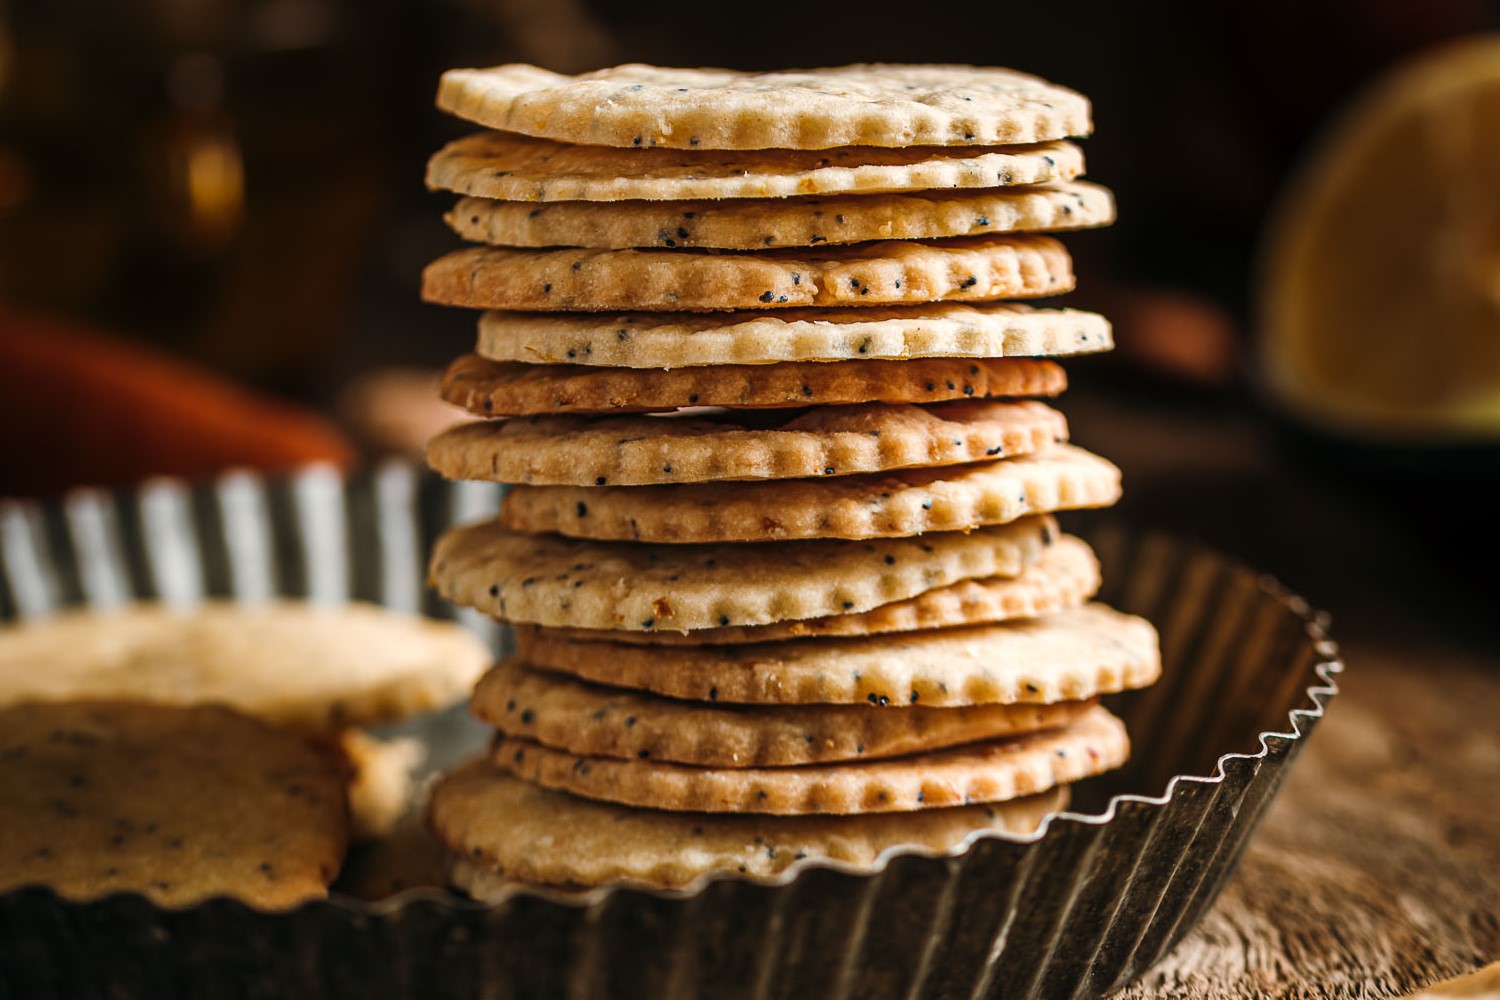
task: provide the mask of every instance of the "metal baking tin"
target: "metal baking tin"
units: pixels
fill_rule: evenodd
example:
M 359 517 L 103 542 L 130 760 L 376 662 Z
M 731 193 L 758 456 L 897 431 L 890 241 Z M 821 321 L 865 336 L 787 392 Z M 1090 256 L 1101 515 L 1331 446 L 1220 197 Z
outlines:
M 882 855 L 873 873 L 809 859 L 770 881 L 716 876 L 674 892 L 615 887 L 574 895 L 522 888 L 490 904 L 435 890 L 410 891 L 374 904 L 336 895 L 285 914 L 263 914 L 226 898 L 171 912 L 130 894 L 79 905 L 38 887 L 0 896 L 0 998 L 447 997 L 525 998 L 1092 997 L 1128 984 L 1171 949 L 1212 903 L 1290 765 L 1334 695 L 1341 664 L 1322 617 L 1278 583 L 1210 550 L 1092 516 L 1077 524 L 1106 568 L 1102 599 L 1154 621 L 1162 635 L 1164 671 L 1159 684 L 1109 701 L 1127 723 L 1135 748 L 1126 769 L 1078 786 L 1071 806 L 1030 837 L 982 834 L 941 857 L 900 848 Z M 348 483 L 323 467 L 272 480 L 240 472 L 203 486 L 160 480 L 127 492 L 76 492 L 57 504 L 0 503 L 0 621 L 31 618 L 77 603 L 105 607 L 140 598 L 188 605 L 210 595 L 251 601 L 277 595 L 327 602 L 363 599 L 445 618 L 456 612 L 421 585 L 427 549 L 447 524 L 489 516 L 499 505 L 499 487 L 442 481 L 395 462 Z M 498 648 L 505 638 L 490 621 L 461 613 Z M 473 741 L 476 732 L 465 728 L 449 742 Z

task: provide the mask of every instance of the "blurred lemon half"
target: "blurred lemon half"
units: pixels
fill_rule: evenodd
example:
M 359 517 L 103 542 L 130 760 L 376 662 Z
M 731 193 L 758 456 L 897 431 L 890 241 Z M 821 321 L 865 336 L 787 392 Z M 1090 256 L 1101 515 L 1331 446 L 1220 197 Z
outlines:
M 1263 376 L 1271 393 L 1298 417 L 1326 430 L 1386 441 L 1500 441 L 1500 35 L 1486 35 L 1446 47 L 1400 67 L 1365 94 L 1326 139 L 1278 205 L 1260 255 L 1260 346 Z

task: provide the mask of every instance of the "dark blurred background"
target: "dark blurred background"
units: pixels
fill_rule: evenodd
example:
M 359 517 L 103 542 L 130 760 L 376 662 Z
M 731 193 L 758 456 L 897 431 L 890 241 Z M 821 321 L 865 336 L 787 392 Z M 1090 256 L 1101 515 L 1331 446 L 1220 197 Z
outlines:
M 876 0 L 838 9 L 811 6 L 623 0 L 11 0 L 0 8 L 0 290 L 6 302 L 75 318 L 159 344 L 255 385 L 302 400 L 327 400 L 351 374 L 380 362 L 439 362 L 466 346 L 470 317 L 417 304 L 420 266 L 455 243 L 438 218 L 445 199 L 422 190 L 422 163 L 438 144 L 466 128 L 431 109 L 436 78 L 443 68 L 521 60 L 574 72 L 628 60 L 757 69 L 874 60 L 1010 64 L 1082 90 L 1095 101 L 1097 134 L 1086 143 L 1090 174 L 1118 191 L 1121 221 L 1113 229 L 1069 240 L 1080 258 L 1080 305 L 1107 301 L 1123 289 L 1177 294 L 1157 303 L 1174 323 L 1245 327 L 1247 274 L 1262 221 L 1288 170 L 1329 115 L 1352 91 L 1405 53 L 1495 24 L 1496 5 L 1475 0 L 1340 0 L 1235 4 L 1082 0 L 1071 4 L 953 3 L 930 7 Z M 1121 343 L 1200 379 L 1223 380 L 1223 358 L 1172 343 L 1174 333 L 1145 325 Z M 1119 322 L 1133 324 L 1134 295 Z
M 346 465 L 409 447 L 449 416 L 431 398 L 431 372 L 472 344 L 473 316 L 418 302 L 421 265 L 457 244 L 439 218 L 447 200 L 422 188 L 425 157 L 467 127 L 432 110 L 441 69 L 519 60 L 575 72 L 623 61 L 766 68 L 876 60 L 1009 64 L 1081 90 L 1094 100 L 1097 134 L 1085 143 L 1090 176 L 1118 192 L 1119 225 L 1069 238 L 1082 281 L 1070 303 L 1104 310 L 1117 324 L 1118 353 L 1070 365 L 1075 388 L 1064 401 L 1079 441 L 1117 459 L 1127 471 L 1127 511 L 1209 537 L 1293 578 L 1326 559 L 1329 548 L 1287 544 L 1305 534 L 1328 534 L 1375 576 L 1469 565 L 1430 508 L 1434 492 L 1461 505 L 1482 502 L 1464 482 L 1498 467 L 1491 449 L 1428 473 L 1409 464 L 1359 461 L 1361 452 L 1279 424 L 1260 404 L 1248 354 L 1253 258 L 1267 212 L 1300 157 L 1350 95 L 1409 52 L 1500 25 L 1496 3 L 1472 0 L 1207 3 L 1184 0 L 913 4 L 871 0 L 845 6 L 570 0 L 8 0 L 0 11 L 0 346 L 44 371 L 0 385 L 0 494 L 46 494 L 84 481 L 108 484 L 155 472 L 206 475 L 227 459 L 217 445 L 240 436 L 257 444 L 229 457 L 267 466 L 325 457 Z M 104 424 L 138 419 L 137 447 L 74 455 Z M 1372 558 L 1362 538 L 1417 551 L 1418 569 Z M 139 365 L 141 374 L 123 402 L 108 401 L 113 376 Z

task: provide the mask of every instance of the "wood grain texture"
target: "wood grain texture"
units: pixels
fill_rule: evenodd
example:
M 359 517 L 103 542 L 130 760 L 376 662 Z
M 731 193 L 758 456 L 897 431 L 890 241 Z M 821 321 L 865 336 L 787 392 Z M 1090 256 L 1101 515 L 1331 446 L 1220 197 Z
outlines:
M 1471 492 L 1434 489 L 1432 483 L 1386 475 L 1363 480 L 1315 455 L 1295 462 L 1242 408 L 1215 410 L 1136 395 L 1126 400 L 1089 393 L 1087 386 L 1069 396 L 1074 435 L 1123 467 L 1127 485 L 1121 511 L 1135 520 L 1195 535 L 1276 575 L 1332 614 L 1347 665 L 1339 695 L 1299 760 L 1216 905 L 1176 950 L 1115 1000 L 1208 1000 L 1396 998 L 1500 959 L 1500 626 L 1492 612 L 1500 593 L 1492 567 L 1500 539 Z M 1444 540 L 1450 521 L 1467 542 L 1457 547 Z
M 1135 986 L 1118 995 L 1122 998 L 1345 998 L 1398 996 L 1500 957 L 1500 827 L 1496 814 L 1500 774 L 1500 675 L 1485 676 L 1468 664 L 1412 669 L 1417 660 L 1353 646 L 1346 688 L 1296 767 L 1217 905 L 1188 939 Z

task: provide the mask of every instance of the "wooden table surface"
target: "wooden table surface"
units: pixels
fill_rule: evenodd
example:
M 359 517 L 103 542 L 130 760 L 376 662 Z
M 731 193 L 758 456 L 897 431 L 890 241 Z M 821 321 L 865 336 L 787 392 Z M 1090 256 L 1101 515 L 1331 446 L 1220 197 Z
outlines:
M 1496 615 L 1500 578 L 1474 563 L 1500 548 L 1500 528 L 1466 490 L 1433 485 L 1430 504 L 1411 510 L 1392 498 L 1410 483 L 1338 472 L 1314 456 L 1295 459 L 1246 404 L 1152 402 L 1174 394 L 1090 390 L 1086 384 L 1063 399 L 1077 442 L 1115 459 L 1126 472 L 1125 511 L 1135 518 L 1199 536 L 1273 574 L 1330 612 L 1347 666 L 1339 695 L 1310 741 L 1216 906 L 1175 952 L 1119 997 L 1134 1000 L 1265 997 L 1354 998 L 1398 996 L 1500 959 L 1500 615 Z M 1473 516 L 1479 539 L 1467 561 L 1440 524 Z

